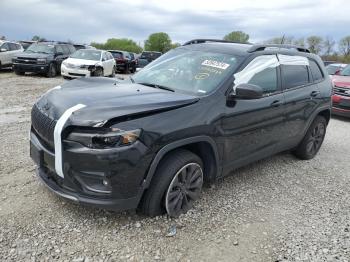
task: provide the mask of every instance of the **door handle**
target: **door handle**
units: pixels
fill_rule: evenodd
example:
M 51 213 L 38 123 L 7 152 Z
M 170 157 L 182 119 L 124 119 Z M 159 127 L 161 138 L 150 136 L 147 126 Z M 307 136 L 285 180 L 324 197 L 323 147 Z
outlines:
M 277 107 L 283 104 L 283 102 L 279 100 L 276 100 L 272 102 L 271 105 L 273 107 Z
M 312 91 L 310 94 L 311 97 L 315 97 L 319 95 L 320 93 L 320 91 Z

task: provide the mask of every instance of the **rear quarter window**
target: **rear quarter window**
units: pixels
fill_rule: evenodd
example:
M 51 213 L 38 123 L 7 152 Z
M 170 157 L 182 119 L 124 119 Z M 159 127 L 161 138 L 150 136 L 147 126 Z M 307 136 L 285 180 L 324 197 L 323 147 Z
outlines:
M 310 69 L 313 79 L 313 81 L 317 81 L 316 82 L 321 80 L 325 77 L 324 76 L 320 68 L 316 62 L 314 60 L 310 59 L 309 58 Z

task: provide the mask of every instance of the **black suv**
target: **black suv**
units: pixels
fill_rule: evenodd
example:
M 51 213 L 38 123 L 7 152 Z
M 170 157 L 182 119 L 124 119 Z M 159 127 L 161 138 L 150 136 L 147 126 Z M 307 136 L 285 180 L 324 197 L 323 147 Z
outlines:
M 74 53 L 76 51 L 73 45 L 68 43 L 56 42 L 38 42 L 32 44 L 22 53 L 13 59 L 13 69 L 17 75 L 24 75 L 25 72 L 34 72 L 44 74 L 48 77 L 53 77 L 60 73 L 61 64 L 64 59 L 68 58 L 70 54 Z
M 195 200 L 199 198 L 203 183 L 210 183 L 228 174 L 234 169 L 285 150 L 291 150 L 299 159 L 312 159 L 320 149 L 330 117 L 332 85 L 321 59 L 304 48 L 286 45 L 251 45 L 201 39 L 191 41 L 180 47 L 170 51 L 133 76 L 130 83 L 121 83 L 116 80 L 103 78 L 79 79 L 56 87 L 41 97 L 33 107 L 30 137 L 30 150 L 32 158 L 38 166 L 38 176 L 48 188 L 62 197 L 85 204 L 116 210 L 137 209 L 150 216 L 166 213 L 175 217 L 191 208 Z
M 138 68 L 142 68 L 146 66 L 153 61 L 161 56 L 162 54 L 161 52 L 151 51 L 143 51 L 140 56 L 138 60 Z

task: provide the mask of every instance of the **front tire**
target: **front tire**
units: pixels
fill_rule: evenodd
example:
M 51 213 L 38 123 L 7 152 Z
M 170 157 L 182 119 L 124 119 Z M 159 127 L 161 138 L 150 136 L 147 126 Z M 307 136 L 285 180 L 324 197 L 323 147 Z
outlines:
M 180 149 L 168 155 L 161 161 L 153 178 L 150 186 L 143 197 L 141 204 L 141 210 L 145 215 L 152 216 L 160 215 L 166 213 L 172 217 L 177 217 L 191 209 L 195 201 L 199 198 L 203 184 L 203 165 L 201 159 L 190 151 Z
M 98 67 L 95 72 L 94 76 L 99 77 L 105 76 L 104 75 L 104 73 L 102 68 Z
M 57 74 L 57 69 L 55 64 L 51 63 L 49 66 L 48 71 L 46 75 L 47 77 L 52 78 L 50 77 L 55 77 Z
M 314 158 L 315 156 L 318 152 L 324 140 L 325 135 L 326 133 L 327 121 L 324 117 L 320 116 L 317 116 L 309 128 L 305 136 L 301 142 L 298 146 L 294 151 L 294 155 L 303 160 L 308 160 Z
M 116 67 L 114 66 L 112 70 L 112 75 L 111 73 L 110 77 L 114 78 L 116 74 Z
M 25 72 L 17 70 L 14 70 L 15 74 L 17 75 L 21 75 L 21 76 L 25 74 Z

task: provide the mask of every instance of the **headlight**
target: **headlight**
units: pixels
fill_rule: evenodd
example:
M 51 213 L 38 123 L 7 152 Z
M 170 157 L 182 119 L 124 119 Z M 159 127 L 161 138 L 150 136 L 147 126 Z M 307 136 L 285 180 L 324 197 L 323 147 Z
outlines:
M 85 69 L 89 68 L 89 65 L 81 65 L 80 68 Z
M 43 58 L 39 58 L 38 60 L 37 58 L 37 63 L 40 64 L 45 64 L 47 60 Z
M 128 131 L 121 130 L 117 128 L 111 128 L 104 131 L 82 130 L 74 131 L 68 135 L 67 140 L 74 141 L 79 143 L 90 148 L 102 149 L 106 148 L 110 148 L 129 145 L 134 143 L 139 137 L 141 133 L 141 129 L 132 130 Z
M 62 64 L 67 67 L 68 67 L 68 63 L 65 61 L 63 61 Z

